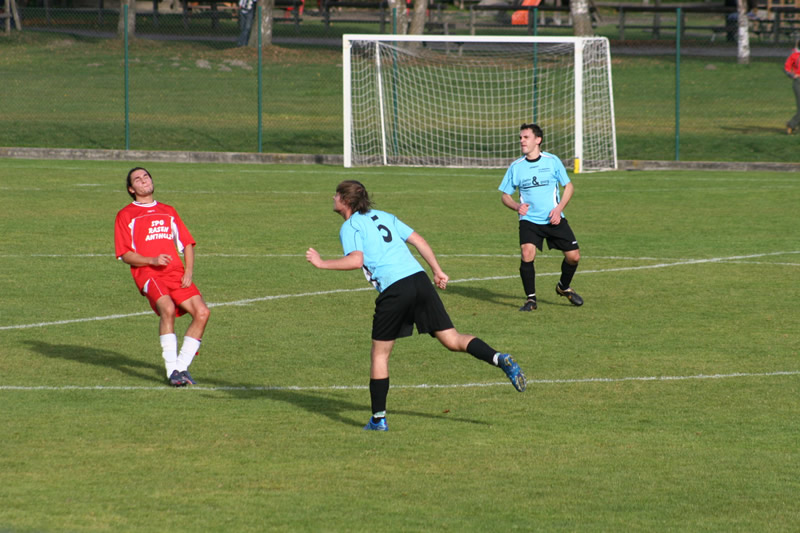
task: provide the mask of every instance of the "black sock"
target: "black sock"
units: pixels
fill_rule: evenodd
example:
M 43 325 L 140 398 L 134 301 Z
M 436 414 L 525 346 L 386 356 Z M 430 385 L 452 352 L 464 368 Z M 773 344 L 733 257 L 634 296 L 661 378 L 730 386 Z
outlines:
M 389 377 L 381 379 L 370 379 L 369 385 L 372 413 L 386 412 L 386 401 L 389 389 Z
M 562 261 L 561 270 L 561 277 L 559 282 L 562 289 L 566 289 L 570 287 L 570 284 L 577 269 L 578 264 L 571 264 L 567 262 L 566 258 Z
M 529 262 L 521 261 L 519 269 L 523 285 L 527 298 L 532 299 L 535 297 L 535 269 L 533 261 Z
M 476 337 L 469 342 L 467 348 L 467 352 L 474 357 L 490 364 L 494 365 L 493 359 L 497 351 L 492 348 L 480 339 Z

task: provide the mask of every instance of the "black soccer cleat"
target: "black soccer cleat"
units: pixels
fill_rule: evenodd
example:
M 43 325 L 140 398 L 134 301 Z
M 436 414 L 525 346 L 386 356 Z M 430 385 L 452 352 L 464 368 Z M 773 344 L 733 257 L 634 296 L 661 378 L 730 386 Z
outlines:
M 560 296 L 567 297 L 570 302 L 576 306 L 580 306 L 584 304 L 583 300 L 572 288 L 562 289 L 559 283 L 556 287 L 556 293 Z
M 537 308 L 537 303 L 535 297 L 534 298 L 528 299 L 523 306 L 519 308 L 519 311 L 527 311 L 527 312 L 538 309 Z

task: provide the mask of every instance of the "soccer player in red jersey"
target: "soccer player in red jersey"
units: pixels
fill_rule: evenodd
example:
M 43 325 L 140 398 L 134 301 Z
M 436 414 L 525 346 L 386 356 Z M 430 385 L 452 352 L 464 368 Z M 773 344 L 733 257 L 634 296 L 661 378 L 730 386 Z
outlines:
M 784 67 L 785 72 L 793 81 L 793 89 L 795 97 L 797 110 L 795 114 L 786 125 L 788 134 L 794 133 L 800 126 L 800 40 L 797 40 L 790 56 L 786 59 Z
M 193 282 L 194 252 L 195 241 L 174 208 L 153 199 L 154 187 L 150 173 L 145 168 L 137 167 L 129 171 L 127 178 L 127 190 L 134 201 L 118 212 L 115 224 L 115 248 L 117 258 L 130 265 L 133 278 L 139 290 L 148 300 L 152 308 L 160 318 L 159 328 L 160 340 L 168 380 L 170 384 L 177 387 L 196 384 L 189 373 L 188 368 L 199 349 L 210 312 L 200 292 Z M 189 312 L 192 320 L 186 331 L 180 353 L 175 332 L 175 318 Z M 185 268 L 179 256 L 180 251 L 184 254 Z

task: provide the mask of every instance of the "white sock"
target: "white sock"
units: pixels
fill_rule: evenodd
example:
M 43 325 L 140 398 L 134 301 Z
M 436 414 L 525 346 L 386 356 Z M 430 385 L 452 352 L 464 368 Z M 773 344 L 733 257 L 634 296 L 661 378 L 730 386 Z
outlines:
M 177 360 L 178 356 L 177 349 L 177 337 L 173 332 L 173 334 L 160 335 L 160 343 L 162 347 L 162 356 L 165 362 L 166 373 L 168 378 L 173 371 L 177 369 Z
M 183 342 L 180 352 L 177 357 L 177 367 L 179 371 L 187 370 L 193 359 L 199 350 L 201 344 L 201 340 L 185 336 Z

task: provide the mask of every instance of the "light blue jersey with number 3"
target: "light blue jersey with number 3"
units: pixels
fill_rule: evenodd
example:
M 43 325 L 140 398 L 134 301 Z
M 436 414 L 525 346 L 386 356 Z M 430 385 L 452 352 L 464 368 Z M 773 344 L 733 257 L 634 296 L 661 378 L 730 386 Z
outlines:
M 345 256 L 357 250 L 363 253 L 363 269 L 368 281 L 380 292 L 399 280 L 424 270 L 420 264 L 412 254 L 405 242 L 414 230 L 390 213 L 372 209 L 365 214 L 355 213 L 341 225 L 339 234 Z

